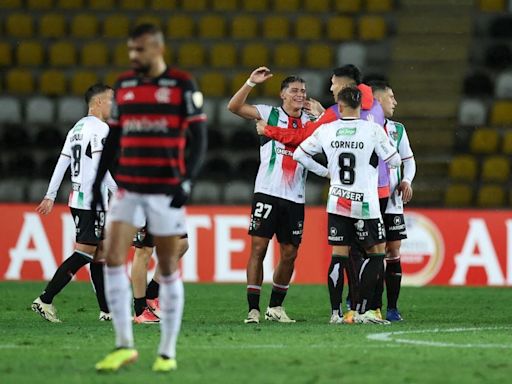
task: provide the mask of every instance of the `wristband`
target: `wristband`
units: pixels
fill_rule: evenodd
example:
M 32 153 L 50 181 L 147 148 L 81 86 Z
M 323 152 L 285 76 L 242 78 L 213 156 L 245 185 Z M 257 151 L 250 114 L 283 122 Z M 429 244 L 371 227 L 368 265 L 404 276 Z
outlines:
M 246 84 L 251 87 L 255 87 L 256 85 L 257 84 L 253 82 L 248 79 L 245 84 Z

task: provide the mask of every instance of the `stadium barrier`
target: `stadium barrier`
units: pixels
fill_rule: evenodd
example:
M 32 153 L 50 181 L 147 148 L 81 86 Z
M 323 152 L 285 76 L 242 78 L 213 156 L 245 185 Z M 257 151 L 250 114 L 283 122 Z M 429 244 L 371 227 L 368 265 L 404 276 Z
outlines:
M 475 285 L 512 286 L 512 211 L 417 209 L 407 210 L 406 222 L 409 238 L 402 243 L 402 261 L 405 285 Z M 71 255 L 74 245 L 74 224 L 66 206 L 56 205 L 52 213 L 45 217 L 37 214 L 33 205 L 0 204 L 3 219 L 0 228 L 0 280 L 48 280 L 65 257 Z M 186 282 L 244 282 L 246 264 L 250 249 L 250 238 L 247 234 L 251 207 L 203 206 L 188 207 L 188 231 L 190 247 L 182 262 L 181 269 Z M 326 213 L 322 207 L 307 207 L 303 240 L 299 251 L 294 278 L 295 283 L 325 283 L 331 249 L 326 242 Z M 265 280 L 271 281 L 273 267 L 278 259 L 279 245 L 273 241 L 265 260 Z M 77 280 L 89 280 L 87 271 L 83 270 L 76 275 Z

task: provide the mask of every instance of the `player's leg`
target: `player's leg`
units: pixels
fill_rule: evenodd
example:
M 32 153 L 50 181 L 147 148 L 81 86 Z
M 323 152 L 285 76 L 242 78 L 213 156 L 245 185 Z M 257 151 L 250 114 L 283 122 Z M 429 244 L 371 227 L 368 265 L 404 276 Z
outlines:
M 133 291 L 134 323 L 158 323 L 159 320 L 152 311 L 148 308 L 146 300 L 147 272 L 148 267 L 153 251 L 153 247 L 146 246 L 142 244 L 137 243 L 134 256 L 131 273 L 131 278 Z
M 90 275 L 93 286 L 96 296 L 98 304 L 100 309 L 99 320 L 102 321 L 110 321 L 112 318 L 108 306 L 105 293 L 104 273 L 105 267 L 104 240 L 98 244 L 94 257 L 90 265 Z
M 385 275 L 387 298 L 387 308 L 386 319 L 390 321 L 401 321 L 402 319 L 400 312 L 398 310 L 397 302 L 399 297 L 402 277 L 402 271 L 400 259 L 400 252 L 401 240 L 394 241 L 388 241 L 386 249 L 386 266 Z
M 360 284 L 359 277 L 359 273 L 362 265 L 364 261 L 365 251 L 358 243 L 352 243 L 350 248 L 346 271 L 347 275 L 348 282 L 347 307 L 350 310 L 355 310 L 359 299 Z

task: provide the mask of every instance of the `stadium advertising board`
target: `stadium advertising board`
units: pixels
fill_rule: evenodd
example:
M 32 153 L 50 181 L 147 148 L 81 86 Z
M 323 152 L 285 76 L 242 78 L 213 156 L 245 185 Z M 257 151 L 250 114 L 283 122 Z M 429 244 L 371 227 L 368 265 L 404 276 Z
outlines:
M 483 285 L 512 286 L 512 211 L 462 210 L 408 210 L 406 217 L 407 230 L 410 237 L 402 244 L 402 260 L 405 285 Z M 0 245 L 0 280 L 49 280 L 63 259 L 71 254 L 74 246 L 74 224 L 66 206 L 56 206 L 51 214 L 45 217 L 38 215 L 33 205 L 0 205 L 2 214 Z M 250 207 L 196 206 L 188 209 L 188 229 L 190 248 L 182 263 L 182 274 L 187 282 L 244 282 L 246 262 L 250 251 L 250 238 L 247 234 L 250 212 Z M 303 243 L 300 248 L 294 281 L 298 283 L 324 283 L 331 250 L 326 243 L 326 214 L 322 207 L 311 207 L 306 210 Z M 279 253 L 278 244 L 272 243 L 265 261 L 265 278 L 269 282 Z M 84 270 L 78 273 L 77 280 L 88 280 L 88 273 Z

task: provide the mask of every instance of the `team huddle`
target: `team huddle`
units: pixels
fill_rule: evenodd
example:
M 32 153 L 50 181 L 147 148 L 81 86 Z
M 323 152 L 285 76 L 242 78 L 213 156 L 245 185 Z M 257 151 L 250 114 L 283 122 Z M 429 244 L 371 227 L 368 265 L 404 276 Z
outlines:
M 100 311 L 99 321 L 113 321 L 115 333 L 115 349 L 95 365 L 98 372 L 113 371 L 137 359 L 132 323 L 160 323 L 161 336 L 153 371 L 166 372 L 177 369 L 176 348 L 184 305 L 184 290 L 177 264 L 188 248 L 185 206 L 204 159 L 207 145 L 206 118 L 202 110 L 203 98 L 189 73 L 168 66 L 163 59 L 164 41 L 161 29 L 148 23 L 134 28 L 127 41 L 132 70 L 121 75 L 113 88 L 102 84 L 92 85 L 85 94 L 89 114 L 79 120 L 68 133 L 45 197 L 36 210 L 43 215 L 49 214 L 66 170 L 71 169 L 72 190 L 68 203 L 76 228 L 76 249 L 59 267 L 41 295 L 32 302 L 32 309 L 50 322 L 61 322 L 52 301 L 79 270 L 88 264 Z M 360 70 L 350 65 L 333 70 L 331 90 L 336 103 L 325 110 L 319 102 L 306 98 L 306 82 L 298 76 L 289 76 L 281 83 L 282 106 L 252 105 L 246 102 L 252 88 L 273 76 L 267 67 L 257 68 L 228 104 L 230 111 L 246 119 L 257 120 L 257 130 L 260 137 L 260 166 L 256 177 L 250 224 L 251 250 L 247 268 L 247 290 L 248 312 L 245 323 L 259 323 L 264 258 L 270 241 L 275 234 L 280 245 L 280 258 L 274 272 L 271 297 L 264 316 L 269 321 L 293 323 L 283 306 L 293 272 L 304 228 L 305 184 L 308 170 L 330 180 L 327 207 L 328 242 L 333 248 L 327 279 L 331 311 L 330 323 L 386 323 L 402 320 L 397 305 L 401 281 L 400 242 L 407 237 L 402 208 L 412 197 L 411 183 L 415 174 L 415 163 L 404 126 L 391 120 L 396 104 L 392 90 L 386 83 L 362 84 Z M 147 266 L 154 249 L 158 260 L 157 272 L 150 284 L 146 282 Z M 132 245 L 136 247 L 131 279 L 133 294 L 125 267 L 126 258 Z M 348 280 L 347 312 L 342 311 L 344 278 L 346 272 Z M 381 312 L 384 282 L 387 294 L 386 317 Z

